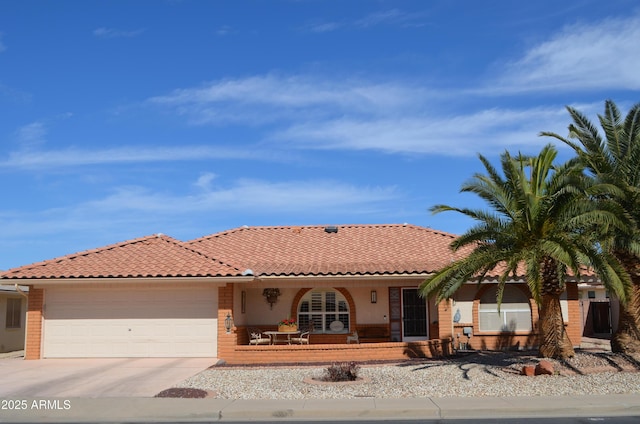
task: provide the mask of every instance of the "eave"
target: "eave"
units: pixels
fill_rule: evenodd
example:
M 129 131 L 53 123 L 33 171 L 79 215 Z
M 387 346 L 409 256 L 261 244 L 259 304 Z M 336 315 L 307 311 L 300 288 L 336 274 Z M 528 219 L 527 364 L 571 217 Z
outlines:
M 26 286 L 45 286 L 68 285 L 87 285 L 110 284 L 142 284 L 146 283 L 157 284 L 178 284 L 187 282 L 192 283 L 222 285 L 229 283 L 248 283 L 254 281 L 254 277 L 130 277 L 126 278 L 114 277 L 97 277 L 95 278 L 64 278 L 12 279 L 0 280 Z

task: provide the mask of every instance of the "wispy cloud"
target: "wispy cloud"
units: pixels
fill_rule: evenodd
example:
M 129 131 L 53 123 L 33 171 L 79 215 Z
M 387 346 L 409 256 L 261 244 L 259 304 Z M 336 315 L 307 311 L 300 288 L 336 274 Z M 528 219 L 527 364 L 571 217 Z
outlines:
M 590 89 L 609 89 L 640 90 L 640 56 L 637 52 L 640 41 L 640 15 L 636 14 L 627 18 L 613 18 L 604 20 L 598 23 L 580 23 L 568 26 L 545 41 L 529 49 L 521 58 L 506 64 L 502 73 L 486 87 L 486 91 L 498 94 L 556 90 L 563 91 L 572 91 Z
M 237 181 L 227 187 L 222 186 L 214 187 L 193 195 L 179 196 L 158 192 L 153 192 L 141 187 L 122 187 L 106 198 L 88 203 L 84 207 L 106 211 L 130 211 L 178 214 L 201 212 L 217 212 L 233 213 L 240 210 L 245 214 L 255 209 L 256 214 L 301 213 L 312 215 L 317 214 L 320 209 L 329 210 L 334 214 L 340 211 L 348 211 L 352 213 L 359 208 L 368 211 L 374 205 L 380 202 L 386 202 L 400 197 L 395 187 L 372 187 L 351 185 L 336 181 L 325 181 L 321 180 L 277 182 L 245 179 Z M 202 184 L 202 176 L 198 180 Z
M 78 149 L 71 148 L 62 150 L 28 150 L 12 152 L 6 160 L 0 162 L 0 169 L 28 169 L 35 168 L 42 169 L 63 167 L 131 163 L 189 161 L 213 159 L 244 159 L 267 160 L 283 160 L 280 154 L 277 159 L 275 154 L 257 149 L 235 149 L 193 145 L 193 146 L 139 148 L 135 147 L 123 147 L 98 150 Z
M 476 87 L 463 90 L 446 90 L 404 79 L 383 82 L 357 78 L 339 78 L 323 76 L 266 74 L 244 78 L 215 81 L 200 87 L 183 89 L 149 99 L 146 104 L 164 108 L 184 117 L 193 125 L 217 125 L 240 124 L 249 125 L 261 133 L 261 138 L 275 145 L 293 146 L 303 149 L 375 150 L 380 152 L 409 154 L 474 155 L 479 151 L 498 151 L 516 146 L 537 147 L 547 141 L 536 136 L 541 131 L 565 132 L 568 119 L 563 104 L 540 105 L 532 108 L 513 106 L 519 102 L 504 102 L 502 107 L 474 107 L 469 105 L 493 103 L 484 100 L 498 96 L 511 98 L 530 92 L 595 92 L 599 90 L 640 90 L 640 55 L 635 54 L 640 41 L 640 14 L 626 18 L 613 18 L 595 22 L 575 24 L 562 29 L 531 48 L 502 68 L 500 73 L 487 79 Z M 395 9 L 366 16 L 357 23 L 362 26 L 377 25 L 387 22 L 411 22 L 413 17 Z
M 232 34 L 236 32 L 232 27 L 227 25 L 223 25 L 216 30 L 216 35 L 221 36 L 226 36 Z
M 556 131 L 562 134 L 567 120 L 566 111 L 560 107 L 515 110 L 505 109 L 490 109 L 468 114 L 462 114 L 450 116 L 414 116 L 391 119 L 362 120 L 354 119 L 339 119 L 321 122 L 309 122 L 292 126 L 281 132 L 273 135 L 273 139 L 293 142 L 301 148 L 316 149 L 372 150 L 388 153 L 419 154 L 435 154 L 449 156 L 469 156 L 481 151 L 486 153 L 502 151 L 506 148 L 518 148 L 537 147 L 546 142 L 538 138 L 537 134 L 542 130 Z
M 93 35 L 99 38 L 105 39 L 118 38 L 128 38 L 135 37 L 141 34 L 145 31 L 144 29 L 130 30 L 125 30 L 113 28 L 108 28 L 102 27 L 94 30 Z
M 567 118 L 564 106 L 555 106 L 517 109 L 508 107 L 463 111 L 447 112 L 448 99 L 468 96 L 468 93 L 432 90 L 410 82 L 378 83 L 361 80 L 350 81 L 304 77 L 287 77 L 268 75 L 215 82 L 200 88 L 177 90 L 170 94 L 150 99 L 151 104 L 173 109 L 175 113 L 182 114 L 193 124 L 210 124 L 221 125 L 239 122 L 262 128 L 263 139 L 273 144 L 308 149 L 373 150 L 388 153 L 438 154 L 451 156 L 474 155 L 480 150 L 493 149 L 500 151 L 507 147 L 539 145 L 538 133 L 542 130 L 562 132 Z
M 343 24 L 336 22 L 322 22 L 310 24 L 306 26 L 306 30 L 311 32 L 320 33 L 331 32 L 336 30 L 344 26 Z
M 362 28 L 368 28 L 380 25 L 397 25 L 405 27 L 410 26 L 420 26 L 424 25 L 423 20 L 425 18 L 425 14 L 421 12 L 419 13 L 414 13 L 406 12 L 396 9 L 392 9 L 390 10 L 380 11 L 368 15 L 354 22 L 354 26 Z
M 44 123 L 40 121 L 36 121 L 23 126 L 19 128 L 16 132 L 16 136 L 20 145 L 24 149 L 29 149 L 35 146 L 42 144 L 47 133 L 47 129 Z
M 139 234 L 141 225 L 145 227 L 153 224 L 156 220 L 164 222 L 167 217 L 197 216 L 201 214 L 232 215 L 242 212 L 244 216 L 276 217 L 280 219 L 314 220 L 327 216 L 339 216 L 346 213 L 366 215 L 383 208 L 392 209 L 394 204 L 404 195 L 394 186 L 373 187 L 353 185 L 326 180 L 290 181 L 280 182 L 253 180 L 239 180 L 229 185 L 216 187 L 193 194 L 175 194 L 158 191 L 139 186 L 118 187 L 105 197 L 73 205 L 24 214 L 12 213 L 5 211 L 0 214 L 0 224 L 6 229 L 1 237 L 8 238 L 83 231 L 94 231 L 98 228 L 107 228 L 120 231 L 127 226 L 129 236 Z
M 195 183 L 195 186 L 198 187 L 203 190 L 210 190 L 212 181 L 216 178 L 216 174 L 208 172 L 203 174 L 202 174 Z
M 372 114 L 394 111 L 398 112 L 416 106 L 416 98 L 424 94 L 424 90 L 395 83 L 380 83 L 358 80 L 337 80 L 308 76 L 282 76 L 270 74 L 239 79 L 230 79 L 214 82 L 198 88 L 176 90 L 168 95 L 154 97 L 148 100 L 148 104 L 173 109 L 179 114 L 187 117 L 193 124 L 223 124 L 240 122 L 251 125 L 258 125 L 273 121 L 312 118 L 317 118 L 328 115 L 363 113 Z
M 407 12 L 397 9 L 392 9 L 375 12 L 358 19 L 338 21 L 316 21 L 306 25 L 303 29 L 310 32 L 321 33 L 331 32 L 342 29 L 368 29 L 379 26 L 384 25 L 404 27 L 417 27 L 426 25 L 424 21 L 426 16 L 425 12 Z
M 46 142 L 46 137 L 49 131 L 49 127 L 56 124 L 57 122 L 68 119 L 74 115 L 69 112 L 40 119 L 22 126 L 15 131 L 15 135 L 21 151 L 30 151 L 42 145 Z

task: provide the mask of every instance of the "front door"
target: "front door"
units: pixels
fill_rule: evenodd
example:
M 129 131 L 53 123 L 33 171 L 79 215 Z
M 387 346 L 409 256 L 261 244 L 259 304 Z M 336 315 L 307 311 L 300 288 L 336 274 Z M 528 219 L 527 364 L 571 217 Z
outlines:
M 418 295 L 418 290 L 411 288 L 402 288 L 402 341 L 408 341 L 423 340 L 428 339 L 427 322 L 427 310 L 426 301 Z
M 610 306 L 608 301 L 606 302 L 591 302 L 590 309 L 592 313 L 593 323 L 593 332 L 596 334 L 606 334 L 611 333 L 610 316 Z

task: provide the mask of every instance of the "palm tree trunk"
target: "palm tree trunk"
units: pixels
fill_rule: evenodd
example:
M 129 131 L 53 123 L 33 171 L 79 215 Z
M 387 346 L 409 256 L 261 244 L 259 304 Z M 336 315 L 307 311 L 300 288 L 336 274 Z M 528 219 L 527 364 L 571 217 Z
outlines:
M 539 311 L 540 319 L 540 334 L 539 355 L 543 357 L 561 359 L 566 359 L 575 356 L 575 352 L 571 341 L 565 329 L 560 300 L 560 296 L 564 290 L 558 277 L 557 264 L 553 259 L 547 257 L 543 259 L 542 268 L 542 282 L 541 303 Z
M 566 359 L 574 356 L 575 354 L 572 343 L 565 329 L 560 302 L 560 294 L 546 294 L 542 296 L 542 304 L 540 310 L 540 336 L 539 355 L 543 357 L 561 359 Z
M 632 283 L 632 289 L 626 304 L 621 303 L 617 329 L 612 337 L 611 346 L 613 352 L 628 354 L 640 353 L 640 260 L 633 255 L 619 251 L 614 254 L 617 257 L 631 277 Z

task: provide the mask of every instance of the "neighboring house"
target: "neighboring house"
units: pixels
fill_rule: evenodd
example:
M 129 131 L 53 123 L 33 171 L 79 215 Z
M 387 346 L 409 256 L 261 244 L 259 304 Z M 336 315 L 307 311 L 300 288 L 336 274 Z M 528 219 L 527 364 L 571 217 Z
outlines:
M 159 234 L 9 270 L 0 275 L 0 280 L 30 286 L 26 359 L 61 357 L 215 357 L 234 363 L 317 362 L 343 360 L 401 359 L 408 357 L 431 357 L 450 353 L 464 343 L 463 347 L 493 349 L 535 347 L 538 312 L 522 279 L 509 283 L 500 312 L 495 305 L 495 284 L 469 283 L 450 300 L 438 303 L 419 297 L 418 286 L 428 275 L 459 257 L 448 248 L 455 235 L 407 224 L 378 225 L 243 227 L 184 242 Z M 249 345 L 248 329 L 276 330 L 278 321 L 292 316 L 302 326 L 314 325 L 309 345 Z M 567 328 L 574 345 L 579 345 L 582 330 L 576 282 L 570 282 L 562 304 Z M 346 344 L 348 335 L 358 331 L 360 344 Z
M 0 285 L 0 353 L 23 350 L 25 343 L 25 331 L 27 304 L 27 296 L 28 288 L 14 285 Z

